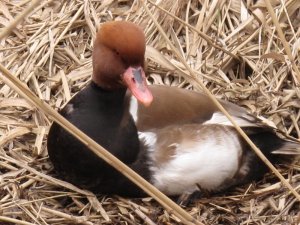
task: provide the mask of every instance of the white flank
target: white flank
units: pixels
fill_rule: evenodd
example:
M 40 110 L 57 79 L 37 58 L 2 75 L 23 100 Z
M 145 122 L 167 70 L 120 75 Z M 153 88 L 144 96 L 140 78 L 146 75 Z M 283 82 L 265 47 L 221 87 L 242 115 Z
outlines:
M 133 96 L 131 96 L 130 99 L 129 111 L 131 115 L 132 116 L 135 123 L 137 123 L 138 117 L 137 119 L 138 105 L 137 99 Z
M 138 136 L 140 141 L 144 142 L 144 144 L 150 149 L 148 150 L 152 150 L 152 149 L 156 143 L 157 139 L 157 137 L 155 133 L 151 132 L 138 132 Z
M 220 112 L 217 112 L 213 114 L 212 118 L 204 123 L 204 125 L 211 124 L 217 124 L 222 125 L 233 126 L 232 124 L 224 114 Z M 252 127 L 256 127 L 258 126 L 254 123 L 252 123 L 252 122 L 242 118 L 243 117 L 239 117 L 231 116 L 236 123 L 241 127 L 244 127 L 248 126 Z
M 206 190 L 218 190 L 226 180 L 231 179 L 236 173 L 238 169 L 238 162 L 241 151 L 241 146 L 237 135 L 233 132 L 227 132 L 225 129 L 221 136 L 217 137 L 208 137 L 203 140 L 203 139 L 180 143 L 178 143 L 177 150 L 177 155 L 174 156 L 165 164 L 156 168 L 151 168 L 153 173 L 152 178 L 153 184 L 160 190 L 169 195 L 179 195 L 183 193 L 192 192 L 197 190 L 197 184 L 202 188 Z

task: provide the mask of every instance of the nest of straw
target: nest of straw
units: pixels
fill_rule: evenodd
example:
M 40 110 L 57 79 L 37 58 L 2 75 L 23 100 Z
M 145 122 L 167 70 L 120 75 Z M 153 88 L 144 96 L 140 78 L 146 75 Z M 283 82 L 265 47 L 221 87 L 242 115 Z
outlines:
M 42 1 L 9 35 L 0 40 L 0 62 L 33 91 L 39 98 L 58 109 L 89 82 L 92 70 L 91 63 L 91 55 L 96 29 L 102 22 L 113 20 L 128 20 L 139 24 L 145 31 L 148 46 L 146 54 L 148 79 L 150 83 L 176 86 L 193 90 L 193 79 L 198 79 L 216 96 L 243 106 L 256 115 L 263 116 L 283 132 L 298 139 L 300 138 L 300 93 L 299 89 L 300 75 L 298 69 L 300 65 L 300 2 L 296 0 L 282 1 L 271 1 L 275 15 L 284 34 L 284 38 L 279 35 L 275 22 L 264 1 L 218 0 L 206 1 L 202 0 L 145 2 L 152 15 L 151 18 L 140 1 L 120 0 L 91 1 L 87 0 L 61 1 Z M 115 196 L 97 196 L 56 179 L 47 154 L 46 143 L 47 135 L 51 121 L 44 112 L 39 111 L 19 96 L 6 84 L 0 83 L 0 217 L 1 224 L 174 224 L 181 224 L 178 219 L 163 208 L 151 198 L 137 199 L 126 199 Z M 268 173 L 262 181 L 235 188 L 224 193 L 201 198 L 187 207 L 186 211 L 205 224 L 300 224 L 300 205 L 296 198 L 284 188 L 274 175 Z M 0 28 L 5 28 L 29 5 L 31 1 L 13 1 L 5 0 L 0 2 Z M 280 165 L 280 171 L 299 193 L 300 185 L 300 168 L 298 163 L 290 165 Z M 188 71 L 172 47 L 165 40 L 162 33 L 154 22 L 153 17 L 158 22 L 169 39 L 196 76 L 191 80 Z M 287 53 L 286 46 L 292 51 Z

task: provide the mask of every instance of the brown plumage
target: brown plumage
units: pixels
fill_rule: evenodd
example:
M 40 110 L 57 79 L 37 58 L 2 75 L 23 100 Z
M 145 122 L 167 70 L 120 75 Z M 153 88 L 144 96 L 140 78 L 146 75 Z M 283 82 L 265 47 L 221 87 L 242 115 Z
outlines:
M 131 23 L 120 21 L 118 23 L 112 22 L 108 22 L 102 25 L 101 32 L 98 32 L 94 43 L 93 60 L 93 81 L 98 85 L 106 89 L 114 89 L 122 87 L 123 83 L 120 78 L 120 74 L 123 73 L 128 66 L 134 66 L 138 65 L 143 67 L 145 50 L 145 39 L 143 31 L 139 27 L 130 25 Z
M 61 114 L 96 141 L 162 191 L 169 195 L 177 195 L 196 192 L 199 187 L 212 191 L 219 191 L 234 185 L 261 178 L 267 169 L 236 131 L 228 120 L 204 94 L 172 87 L 158 86 L 147 86 L 144 70 L 145 36 L 138 26 L 128 22 L 109 22 L 102 25 L 95 40 L 93 56 L 93 72 L 91 84 L 79 93 L 61 110 Z M 97 193 L 139 196 L 144 193 L 123 176 L 96 156 L 81 143 L 61 128 L 58 124 L 54 123 L 50 130 L 48 138 L 48 152 L 56 170 L 62 178 L 82 187 L 87 188 Z M 299 144 L 288 140 L 284 140 L 277 136 L 273 128 L 269 127 L 242 108 L 231 103 L 219 100 L 221 103 L 254 142 L 273 163 L 280 162 L 283 157 L 272 153 L 284 153 L 299 150 Z

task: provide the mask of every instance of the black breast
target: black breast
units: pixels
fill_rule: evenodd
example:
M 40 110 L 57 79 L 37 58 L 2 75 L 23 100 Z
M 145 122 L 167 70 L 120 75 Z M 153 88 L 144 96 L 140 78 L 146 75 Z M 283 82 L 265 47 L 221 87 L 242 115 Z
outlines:
M 136 161 L 139 151 L 139 143 L 137 134 L 137 130 L 133 121 L 124 102 L 125 90 L 110 92 L 103 90 L 92 83 L 72 99 L 60 112 L 63 116 L 89 136 L 125 163 L 129 165 Z M 50 129 L 48 137 L 48 153 L 56 171 L 60 174 L 62 178 L 76 185 L 93 191 L 97 193 L 120 193 L 120 189 L 115 182 L 121 175 L 114 169 L 88 149 L 87 147 L 71 135 L 57 124 L 54 122 Z

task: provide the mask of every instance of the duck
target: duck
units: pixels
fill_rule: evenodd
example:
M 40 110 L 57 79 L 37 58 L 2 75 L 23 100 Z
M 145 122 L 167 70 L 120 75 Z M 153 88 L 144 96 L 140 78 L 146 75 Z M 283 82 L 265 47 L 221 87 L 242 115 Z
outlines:
M 165 194 L 171 196 L 176 196 L 195 193 L 202 190 L 213 192 L 219 192 L 235 186 L 251 182 L 262 178 L 268 169 L 232 125 L 224 114 L 210 100 L 206 94 L 196 91 L 166 86 L 148 85 L 145 73 L 145 54 L 146 44 L 144 32 L 139 26 L 133 23 L 124 21 L 112 21 L 101 24 L 95 39 L 92 57 L 93 72 L 91 82 L 71 99 L 59 112 L 63 116 Z M 132 197 L 142 197 L 146 194 L 122 174 L 98 157 L 83 144 L 55 122 L 51 125 L 48 135 L 47 145 L 49 157 L 55 170 L 60 178 L 78 186 L 89 190 L 97 194 L 116 195 Z M 219 101 L 237 123 L 272 163 L 283 163 L 290 151 L 298 151 L 300 146 L 298 142 L 279 136 L 274 128 L 264 123 L 258 118 L 240 106 L 220 99 Z

